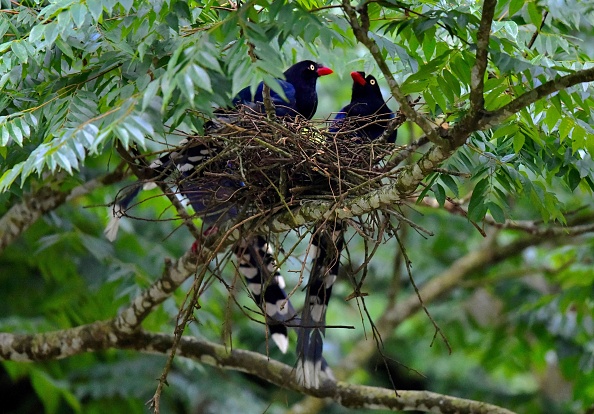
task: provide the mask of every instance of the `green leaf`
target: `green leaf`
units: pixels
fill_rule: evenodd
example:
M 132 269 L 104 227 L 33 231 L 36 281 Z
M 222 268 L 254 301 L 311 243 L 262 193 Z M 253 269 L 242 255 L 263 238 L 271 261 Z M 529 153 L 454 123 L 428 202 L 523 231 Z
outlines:
M 101 16 L 103 12 L 103 4 L 102 0 L 93 0 L 88 2 L 87 1 L 87 6 L 94 20 L 97 22 Z
M 514 135 L 513 144 L 514 151 L 517 155 L 520 152 L 523 147 L 525 142 L 525 138 L 524 134 L 518 132 Z
M 20 118 L 19 119 L 19 125 L 23 133 L 23 136 L 27 138 L 30 136 L 31 131 L 29 126 L 26 122 L 26 118 L 24 116 Z
M 62 151 L 58 151 L 55 155 L 55 158 L 59 166 L 66 170 L 69 174 L 73 173 L 72 169 L 72 165 L 69 158 L 65 153 L 64 150 L 60 150 Z
M 530 21 L 536 28 L 540 28 L 541 23 L 542 19 L 542 15 L 541 14 L 537 8 L 536 2 L 529 2 L 527 7 L 530 20 Z
M 153 81 L 149 83 L 144 92 L 143 96 L 142 105 L 142 110 L 144 111 L 150 106 L 158 92 L 160 84 L 158 80 L 153 80 Z
M 561 122 L 558 128 L 561 141 L 568 137 L 575 124 L 575 122 L 572 118 L 568 117 L 564 117 L 561 121 Z
M 60 400 L 60 396 L 59 392 L 56 392 L 56 388 L 51 379 L 47 374 L 40 370 L 37 369 L 32 372 L 31 379 L 31 383 L 37 395 L 41 400 L 44 406 L 46 413 L 51 414 L 57 413 Z
M 508 8 L 509 13 L 508 16 L 510 17 L 514 16 L 517 12 L 521 10 L 525 3 L 525 0 L 511 0 L 509 6 L 509 10 Z
M 469 203 L 468 210 L 468 217 L 471 221 L 478 222 L 482 220 L 487 211 L 487 206 L 485 203 L 485 194 L 486 190 L 489 185 L 489 178 L 485 177 L 479 181 L 476 185 L 474 189 Z
M 4 172 L 4 173 L 0 178 L 0 192 L 3 192 L 10 187 L 21 173 L 25 162 L 20 162 L 14 166 L 10 169 Z
M 425 90 L 423 93 L 423 97 L 425 100 L 428 111 L 432 114 L 436 114 L 436 111 L 437 103 L 434 98 L 433 95 L 428 88 L 424 88 Z
M 561 117 L 561 115 L 557 109 L 555 105 L 551 105 L 547 110 L 546 115 L 544 121 L 545 124 L 548 128 L 551 132 Z
M 567 175 L 567 179 L 570 189 L 573 191 L 577 188 L 580 183 L 582 178 L 578 170 L 574 168 L 570 168 L 569 174 Z
M 133 0 L 119 0 L 119 2 L 127 13 L 128 12 L 132 9 L 133 4 Z
M 84 23 L 87 13 L 88 15 L 88 10 L 85 4 L 81 3 L 75 3 L 70 7 L 70 12 L 72 16 L 73 21 L 78 28 L 82 27 Z
M 143 133 L 152 137 L 153 136 L 155 132 L 153 126 L 145 119 L 146 115 L 145 116 L 145 117 L 137 115 L 132 115 L 129 120 L 139 127 L 143 132 Z
M 43 36 L 44 33 L 46 29 L 45 25 L 40 24 L 35 26 L 31 29 L 31 30 L 29 34 L 29 42 L 34 45 L 37 45 Z
M 51 22 L 43 27 L 45 27 L 45 29 L 44 34 L 46 42 L 49 45 L 54 44 L 59 34 L 59 30 L 57 22 Z
M 445 203 L 446 197 L 445 191 L 443 187 L 439 184 L 437 184 L 437 183 L 433 185 L 433 191 L 435 195 L 436 199 L 441 207 L 443 207 Z
M 436 78 L 439 86 L 439 90 L 443 95 L 445 99 L 451 103 L 455 103 L 455 96 L 453 90 L 443 76 L 439 76 Z
M 205 51 L 200 51 L 198 54 L 197 62 L 199 62 L 201 66 L 222 73 L 222 69 L 218 60 L 213 56 Z
M 179 84 L 183 94 L 187 96 L 190 103 L 193 103 L 195 96 L 195 86 L 194 81 L 191 75 L 191 69 L 189 69 L 182 76 L 178 77 L 178 80 L 182 80 L 182 83 Z
M 137 126 L 132 123 L 132 119 L 128 119 L 123 125 L 123 126 L 126 130 L 130 132 L 131 138 L 137 143 L 143 147 L 145 147 L 145 138 L 143 133 Z
M 575 143 L 581 147 L 584 148 L 586 147 L 586 140 L 587 132 L 584 127 L 578 124 L 576 124 L 572 131 L 572 137 L 571 137 L 573 142 L 572 147 L 574 142 Z
M 445 80 L 451 91 L 455 96 L 456 97 L 460 97 L 461 92 L 461 88 L 460 81 L 447 69 L 442 72 L 443 79 Z
M 117 134 L 119 139 L 123 145 L 125 149 L 129 148 L 130 140 L 130 135 L 128 131 L 122 126 L 118 126 L 115 130 Z
M 0 145 L 5 147 L 8 143 L 10 139 L 10 133 L 7 125 L 6 123 L 4 124 L 0 124 L 1 138 Z
M 429 89 L 430 89 L 432 96 L 435 101 L 439 106 L 441 110 L 444 114 L 447 110 L 447 104 L 445 94 L 436 86 L 431 85 Z
M 421 192 L 417 198 L 417 204 L 421 202 L 427 194 L 432 188 L 434 183 L 438 177 L 438 173 L 432 173 L 427 177 L 428 181 Z
M 20 146 L 22 146 L 23 142 L 23 134 L 20 128 L 19 129 L 20 122 L 19 118 L 15 119 L 11 122 L 7 124 L 7 128 L 12 139 Z
M 444 174 L 440 174 L 440 179 L 452 192 L 457 199 L 459 196 L 459 191 L 458 186 L 455 181 L 450 175 Z
M 487 202 L 486 205 L 488 207 L 489 211 L 497 223 L 505 223 L 505 215 L 503 209 L 497 204 L 493 202 Z
M 495 140 L 501 137 L 507 136 L 511 136 L 515 134 L 519 131 L 519 127 L 517 123 L 514 122 L 497 128 L 493 134 L 491 140 Z
M 98 132 L 98 128 L 95 125 L 91 124 L 87 124 L 83 126 L 82 130 L 80 130 L 81 135 L 85 140 L 87 144 L 88 148 L 94 145 L 96 137 Z
M 422 46 L 425 58 L 427 61 L 431 60 L 435 51 L 437 39 L 429 33 L 424 39 Z M 435 32 L 435 30 L 432 31 Z
M 28 55 L 27 51 L 25 47 L 21 42 L 22 41 L 13 41 L 11 45 L 11 48 L 21 63 L 27 63 L 28 61 Z
M 192 77 L 194 81 L 194 84 L 200 88 L 209 92 L 213 92 L 210 77 L 204 69 L 194 63 L 191 67 L 191 71 Z

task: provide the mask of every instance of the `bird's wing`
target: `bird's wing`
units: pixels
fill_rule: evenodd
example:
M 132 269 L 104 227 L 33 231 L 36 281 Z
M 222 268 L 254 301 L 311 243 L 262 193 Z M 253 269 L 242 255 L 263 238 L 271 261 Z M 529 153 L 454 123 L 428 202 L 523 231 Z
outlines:
M 338 132 L 341 128 L 343 126 L 343 122 L 340 121 L 343 121 L 348 116 L 351 106 L 350 104 L 341 109 L 339 112 L 337 112 L 330 126 L 329 131 L 330 132 Z
M 290 83 L 286 81 L 277 79 L 277 80 L 285 95 L 286 100 L 279 94 L 275 91 L 271 89 L 270 94 L 271 100 L 276 108 L 276 115 L 281 116 L 295 114 L 296 96 L 296 92 L 294 86 Z M 233 105 L 245 105 L 255 110 L 260 111 L 264 111 L 263 102 L 263 89 L 264 83 L 260 82 L 253 96 L 249 87 L 242 89 L 233 100 Z

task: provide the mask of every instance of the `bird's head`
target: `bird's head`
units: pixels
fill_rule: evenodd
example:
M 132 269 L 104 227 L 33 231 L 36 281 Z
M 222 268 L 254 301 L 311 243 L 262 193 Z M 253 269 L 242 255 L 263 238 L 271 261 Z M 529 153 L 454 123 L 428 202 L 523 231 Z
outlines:
M 352 99 L 354 100 L 358 100 L 374 98 L 377 99 L 378 97 L 382 99 L 381 90 L 377 81 L 375 77 L 371 75 L 365 76 L 365 72 L 359 71 L 354 71 L 350 73 L 353 80 Z
M 293 65 L 284 72 L 286 80 L 294 85 L 301 82 L 315 82 L 319 77 L 332 74 L 333 70 L 323 65 L 310 60 L 304 60 Z

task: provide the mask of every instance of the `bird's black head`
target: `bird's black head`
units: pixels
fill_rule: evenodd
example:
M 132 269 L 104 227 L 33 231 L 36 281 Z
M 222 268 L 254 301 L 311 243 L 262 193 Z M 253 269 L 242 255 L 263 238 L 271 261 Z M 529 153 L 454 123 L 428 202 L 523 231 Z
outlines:
M 291 83 L 295 89 L 295 111 L 307 119 L 311 119 L 314 115 L 317 109 L 318 99 L 316 89 L 316 82 L 319 77 L 331 74 L 333 71 L 329 68 L 310 60 L 304 60 L 293 65 L 284 72 L 285 77 L 287 82 Z
M 380 87 L 375 77 L 371 75 L 365 76 L 365 72 L 359 71 L 350 73 L 353 80 L 352 97 L 350 102 L 368 101 L 372 100 L 384 102 Z
M 360 135 L 366 136 L 372 140 L 376 139 L 382 135 L 390 120 L 395 116 L 385 103 L 377 79 L 371 75 L 365 76 L 365 72 L 350 72 L 353 80 L 351 103 L 343 109 L 347 118 L 351 117 L 355 118 L 360 117 L 360 120 L 354 121 L 356 126 L 362 128 Z M 386 140 L 391 143 L 394 143 L 396 139 L 396 130 Z
M 284 73 L 286 80 L 296 86 L 300 83 L 306 83 L 315 86 L 316 78 L 334 73 L 331 69 L 323 65 L 310 60 L 305 60 L 297 63 L 287 69 Z

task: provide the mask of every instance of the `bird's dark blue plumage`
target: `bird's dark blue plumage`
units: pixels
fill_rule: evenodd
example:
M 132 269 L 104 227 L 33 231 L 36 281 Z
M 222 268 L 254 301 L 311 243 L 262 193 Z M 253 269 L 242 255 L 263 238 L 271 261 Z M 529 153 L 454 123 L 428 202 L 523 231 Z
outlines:
M 331 132 L 337 132 L 348 128 L 348 131 L 360 137 L 374 140 L 380 137 L 385 130 L 390 120 L 394 118 L 394 114 L 388 107 L 383 97 L 377 81 L 372 75 L 365 76 L 365 72 L 351 72 L 351 76 L 353 80 L 351 102 L 340 110 L 337 114 L 333 124 L 330 129 Z M 398 132 L 394 131 L 387 139 L 387 142 L 394 143 Z
M 331 74 L 333 71 L 321 64 L 308 60 L 304 60 L 293 65 L 284 72 L 285 80 L 277 79 L 285 94 L 286 100 L 273 90 L 270 93 L 271 99 L 275 106 L 277 116 L 289 116 L 294 117 L 298 114 L 308 119 L 312 119 L 317 109 L 318 99 L 316 88 L 316 84 L 319 77 Z M 249 87 L 242 89 L 238 94 L 233 101 L 234 105 L 244 104 L 254 108 L 254 104 L 259 104 L 259 110 L 262 110 L 263 94 L 263 82 L 258 85 L 253 97 Z
M 272 102 L 275 106 L 276 114 L 278 116 L 295 116 L 296 112 L 295 107 L 295 89 L 292 84 L 286 81 L 277 79 L 277 80 L 285 95 L 286 100 L 281 97 L 278 93 L 271 89 L 270 94 Z M 243 88 L 233 100 L 234 106 L 242 105 L 246 105 L 260 111 L 263 110 L 263 84 L 261 81 L 252 97 L 252 95 L 249 87 Z

